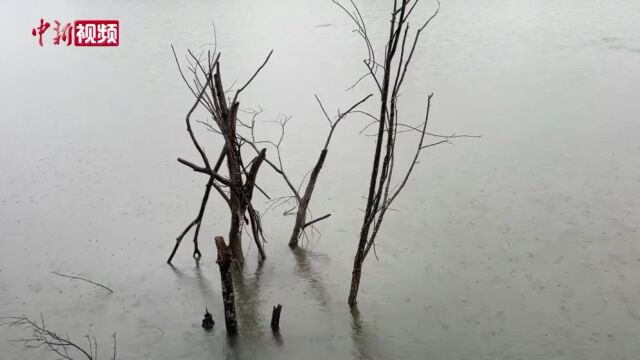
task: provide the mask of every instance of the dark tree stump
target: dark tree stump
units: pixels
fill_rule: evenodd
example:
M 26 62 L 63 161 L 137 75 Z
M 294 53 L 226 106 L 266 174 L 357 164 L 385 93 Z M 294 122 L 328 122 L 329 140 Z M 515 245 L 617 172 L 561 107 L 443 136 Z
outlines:
M 231 335 L 237 333 L 237 323 L 234 292 L 232 276 L 230 269 L 232 262 L 232 257 L 230 251 L 225 243 L 224 238 L 220 236 L 215 236 L 215 243 L 217 250 L 217 262 L 220 270 L 224 308 L 225 322 L 227 333 Z
M 282 310 L 282 306 L 283 305 L 279 304 L 278 305 L 273 307 L 272 315 L 271 320 L 271 327 L 273 331 L 277 331 L 279 330 L 279 326 L 280 316 Z

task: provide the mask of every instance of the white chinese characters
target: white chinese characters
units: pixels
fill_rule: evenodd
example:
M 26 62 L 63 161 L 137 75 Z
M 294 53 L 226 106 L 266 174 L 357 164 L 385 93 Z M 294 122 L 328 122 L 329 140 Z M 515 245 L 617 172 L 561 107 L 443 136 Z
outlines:
M 119 23 L 116 21 L 111 21 L 105 20 L 103 21 L 97 20 L 91 21 L 76 21 L 75 26 L 75 42 L 76 46 L 117 46 L 119 43 L 119 28 L 118 30 Z

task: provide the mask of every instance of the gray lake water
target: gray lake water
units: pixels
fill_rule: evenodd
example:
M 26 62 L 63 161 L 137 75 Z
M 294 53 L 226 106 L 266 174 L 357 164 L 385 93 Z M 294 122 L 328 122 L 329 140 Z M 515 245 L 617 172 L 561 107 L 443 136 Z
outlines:
M 357 314 L 346 305 L 351 268 L 362 218 L 373 139 L 359 134 L 367 119 L 354 116 L 339 126 L 312 203 L 313 214 L 333 213 L 304 244 L 306 251 L 293 254 L 286 245 L 294 218 L 282 216 L 284 206 L 264 214 L 268 260 L 258 266 L 256 249 L 246 239 L 246 278 L 238 288 L 241 336 L 230 342 L 224 332 L 219 277 L 212 240 L 214 235 L 227 233 L 228 212 L 218 197 L 212 200 L 202 232 L 203 260 L 195 266 L 190 241 L 184 241 L 171 268 L 165 262 L 177 235 L 198 211 L 205 179 L 175 162 L 178 156 L 198 160 L 184 128 L 184 117 L 193 100 L 179 77 L 170 48 L 172 42 L 180 54 L 212 42 L 211 20 L 215 21 L 225 83 L 244 82 L 273 48 L 272 60 L 242 97 L 242 107 L 264 107 L 263 122 L 291 115 L 283 148 L 285 165 L 295 181 L 300 181 L 315 160 L 329 128 L 312 95 L 318 94 L 333 114 L 375 89 L 370 82 L 345 91 L 362 73 L 365 51 L 344 14 L 327 0 L 151 2 L 18 1 L 0 5 L 0 110 L 0 316 L 23 314 L 37 318 L 43 313 L 50 327 L 75 338 L 95 334 L 106 357 L 115 331 L 121 359 L 639 359 L 640 305 L 640 140 L 640 2 L 633 0 L 443 0 L 441 12 L 421 41 L 402 96 L 402 120 L 415 123 L 422 121 L 427 93 L 435 92 L 430 123 L 433 132 L 483 134 L 481 139 L 464 139 L 427 151 L 379 235 L 378 257 L 366 260 Z M 40 47 L 30 33 L 41 19 L 68 21 L 97 18 L 121 20 L 121 46 L 114 48 Z M 377 45 L 382 44 L 388 24 L 389 0 L 358 1 Z M 0 327 L 0 359 L 49 359 L 53 356 L 6 341 L 29 334 Z M 281 339 L 273 337 L 268 325 L 272 305 L 283 303 Z M 261 185 L 274 196 L 287 194 L 279 178 L 265 168 Z M 83 276 L 115 289 L 112 295 L 90 284 L 54 276 L 52 271 Z M 216 330 L 206 333 L 199 325 L 206 305 L 215 314 Z M 221 141 L 199 127 L 207 148 L 214 149 Z M 260 136 L 271 139 L 276 133 L 272 123 L 261 123 Z M 426 17 L 436 5 L 425 0 L 415 18 Z M 266 199 L 258 197 L 256 205 L 265 210 Z M 410 156 L 413 138 L 402 152 Z

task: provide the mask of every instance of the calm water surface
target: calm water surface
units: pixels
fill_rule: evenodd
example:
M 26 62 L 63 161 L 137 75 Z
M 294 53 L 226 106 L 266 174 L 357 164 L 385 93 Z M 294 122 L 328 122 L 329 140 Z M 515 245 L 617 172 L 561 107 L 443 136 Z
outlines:
M 264 107 L 263 121 L 292 114 L 284 147 L 286 168 L 298 182 L 311 167 L 329 129 L 312 96 L 317 93 L 332 112 L 345 108 L 373 89 L 369 82 L 348 93 L 344 90 L 362 74 L 364 50 L 344 15 L 328 1 L 202 1 L 169 5 L 161 2 L 96 2 L 55 0 L 1 4 L 0 110 L 0 315 L 45 315 L 50 326 L 77 338 L 90 332 L 107 351 L 113 331 L 118 333 L 118 351 L 124 359 L 640 359 L 640 247 L 639 243 L 640 134 L 640 3 L 632 0 L 488 0 L 443 0 L 442 10 L 421 43 L 402 97 L 404 121 L 416 123 L 423 117 L 426 94 L 434 92 L 431 131 L 483 134 L 482 138 L 436 148 L 426 154 L 386 222 L 378 246 L 379 262 L 372 256 L 366 262 L 358 312 L 350 312 L 346 302 L 353 255 L 362 214 L 372 138 L 357 134 L 367 121 L 353 116 L 337 132 L 312 205 L 314 214 L 333 214 L 307 242 L 303 252 L 291 253 L 286 245 L 293 218 L 280 216 L 285 208 L 271 210 L 264 217 L 268 257 L 261 265 L 248 241 L 246 278 L 238 287 L 242 336 L 229 342 L 224 334 L 219 279 L 211 240 L 214 234 L 227 234 L 227 211 L 217 198 L 209 209 L 203 232 L 203 260 L 197 267 L 190 257 L 191 245 L 185 241 L 172 268 L 164 264 L 177 234 L 196 215 L 205 179 L 177 164 L 175 157 L 198 158 L 184 131 L 184 116 L 193 101 L 179 78 L 169 47 L 172 42 L 180 53 L 212 42 L 211 20 L 215 21 L 225 83 L 243 82 L 272 48 L 275 52 L 268 66 L 242 98 L 242 107 Z M 41 17 L 66 21 L 87 18 L 113 18 L 121 21 L 121 46 L 114 48 L 39 47 L 30 33 Z M 361 1 L 362 12 L 378 45 L 386 34 L 389 0 Z M 41 359 L 49 356 L 6 341 L 25 333 L 0 329 L 0 351 L 2 359 Z M 112 296 L 91 285 L 54 276 L 51 271 L 77 274 L 114 288 Z M 271 306 L 283 303 L 281 338 L 274 338 L 268 326 Z M 262 186 L 274 195 L 287 194 L 279 179 L 265 170 Z M 206 305 L 219 323 L 213 332 L 204 332 L 199 323 Z M 271 123 L 263 123 L 259 133 L 266 138 L 276 135 Z M 208 148 L 214 149 L 221 141 L 201 130 Z M 418 16 L 427 16 L 435 4 L 425 1 Z

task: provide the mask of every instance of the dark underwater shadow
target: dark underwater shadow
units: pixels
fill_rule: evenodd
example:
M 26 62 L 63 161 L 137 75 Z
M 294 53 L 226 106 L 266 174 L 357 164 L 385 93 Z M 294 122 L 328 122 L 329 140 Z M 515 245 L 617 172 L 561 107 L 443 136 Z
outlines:
M 314 254 L 303 248 L 297 247 L 292 250 L 296 263 L 296 274 L 300 276 L 303 280 L 309 284 L 310 291 L 315 301 L 317 301 L 323 311 L 328 310 L 331 298 L 321 277 L 320 277 L 314 272 L 310 257 L 314 255 Z
M 382 345 L 379 338 L 371 328 L 368 322 L 363 319 L 356 304 L 355 306 L 350 308 L 351 318 L 351 337 L 354 345 L 353 356 L 354 359 L 363 360 L 370 360 L 385 359 L 381 350 Z
M 266 319 L 259 314 L 258 310 L 263 302 L 260 297 L 261 283 L 260 279 L 263 273 L 264 260 L 259 260 L 252 278 L 246 272 L 236 268 L 233 271 L 233 275 L 236 305 L 236 312 L 239 324 L 240 332 L 242 334 L 260 335 L 264 333 L 264 326 Z
M 201 270 L 199 262 L 196 262 L 194 269 L 194 277 L 185 274 L 184 272 L 176 267 L 172 264 L 168 264 L 172 271 L 175 275 L 177 279 L 182 281 L 186 280 L 190 280 L 195 283 L 197 288 L 201 294 L 205 303 L 209 300 L 214 298 L 214 293 L 211 287 L 211 282 L 205 278 Z

